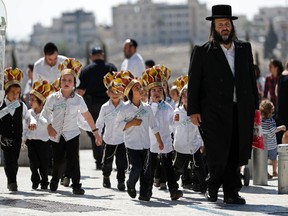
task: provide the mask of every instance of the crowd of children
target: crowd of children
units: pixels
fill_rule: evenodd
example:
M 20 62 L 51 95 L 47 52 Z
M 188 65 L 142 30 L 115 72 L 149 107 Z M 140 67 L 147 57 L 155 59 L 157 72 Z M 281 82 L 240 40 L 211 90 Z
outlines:
M 103 77 L 103 81 L 107 89 L 107 94 L 110 98 L 102 107 L 98 118 L 95 124 L 82 97 L 76 93 L 76 79 L 81 70 L 81 62 L 68 58 L 59 65 L 59 86 L 55 87 L 44 80 L 34 81 L 29 96 L 30 110 L 20 99 L 23 72 L 17 68 L 6 68 L 5 73 L 5 96 L 0 109 L 0 141 L 4 159 L 4 168 L 7 179 L 7 186 L 10 191 L 17 191 L 18 187 L 17 182 L 18 160 L 22 141 L 27 145 L 31 172 L 32 189 L 37 189 L 40 185 L 42 189 L 57 190 L 60 179 L 68 173 L 72 181 L 73 193 L 81 195 L 85 193 L 80 182 L 81 177 L 79 159 L 79 121 L 75 121 L 82 114 L 86 128 L 94 134 L 97 147 L 103 144 L 104 148 L 102 172 L 103 176 L 103 187 L 111 188 L 110 176 L 115 155 L 117 174 L 117 188 L 121 191 L 127 190 L 128 194 L 132 199 L 137 196 L 136 185 L 139 179 L 139 200 L 149 201 L 153 193 L 153 186 L 159 186 L 159 182 L 168 186 L 171 200 L 176 200 L 182 197 L 183 193 L 179 188 L 178 181 L 181 177 L 182 187 L 203 193 L 207 190 L 205 179 L 207 175 L 204 157 L 205 149 L 197 126 L 193 125 L 187 115 L 187 88 L 188 76 L 180 76 L 172 83 L 172 87 L 168 89 L 168 83 L 171 73 L 169 69 L 162 65 L 156 65 L 145 70 L 141 77 L 134 77 L 133 72 L 127 71 L 112 72 Z M 272 103 L 268 100 L 263 100 L 260 106 L 262 125 L 265 140 L 268 144 L 268 157 L 272 160 L 273 171 L 272 176 L 277 176 L 277 145 L 275 133 L 281 130 L 286 131 L 286 126 L 277 127 L 272 115 L 274 108 Z M 53 170 L 50 182 L 48 178 L 49 166 L 49 147 L 51 143 L 53 151 Z M 130 168 L 128 178 L 125 183 L 125 178 L 128 166 Z

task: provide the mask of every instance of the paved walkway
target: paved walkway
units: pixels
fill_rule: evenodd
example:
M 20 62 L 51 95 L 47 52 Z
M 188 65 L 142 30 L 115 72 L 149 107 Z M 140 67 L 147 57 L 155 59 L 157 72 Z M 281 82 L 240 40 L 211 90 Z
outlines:
M 149 202 L 141 201 L 137 199 L 131 199 L 126 192 L 121 192 L 117 190 L 116 173 L 114 170 L 111 177 L 112 189 L 107 189 L 102 187 L 102 172 L 95 169 L 95 165 L 92 158 L 92 154 L 91 150 L 81 150 L 80 153 L 82 180 L 81 181 L 86 192 L 84 196 L 77 196 L 72 194 L 72 189 L 64 187 L 60 185 L 57 191 L 52 193 L 48 190 L 31 190 L 30 171 L 29 167 L 20 167 L 18 174 L 18 192 L 9 192 L 6 186 L 6 178 L 3 167 L 0 167 L 0 216 L 29 215 L 35 216 L 58 215 L 67 215 L 71 216 L 78 215 L 99 215 L 104 216 L 109 215 L 115 215 L 119 216 L 124 215 L 152 215 L 174 215 L 172 216 L 181 215 L 220 215 L 224 216 L 237 215 L 288 215 L 288 195 L 279 195 L 277 189 L 277 179 L 269 180 L 267 186 L 253 186 L 251 180 L 249 186 L 242 188 L 241 194 L 247 201 L 247 205 L 228 205 L 223 203 L 223 193 L 220 191 L 217 203 L 210 203 L 206 201 L 203 195 L 194 192 L 190 190 L 183 190 L 184 194 L 183 198 L 177 201 L 171 201 L 167 191 L 161 191 L 156 188 L 153 189 L 153 196 Z

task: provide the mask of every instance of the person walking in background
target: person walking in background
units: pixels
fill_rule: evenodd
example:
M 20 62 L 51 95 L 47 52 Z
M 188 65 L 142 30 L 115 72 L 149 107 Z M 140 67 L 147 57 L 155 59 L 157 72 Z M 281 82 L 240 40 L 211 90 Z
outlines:
M 189 71 L 187 113 L 190 117 L 191 122 L 199 127 L 200 133 L 204 142 L 206 157 L 205 157 L 208 168 L 206 199 L 211 202 L 216 202 L 218 198 L 218 191 L 221 185 L 223 186 L 224 202 L 230 204 L 246 204 L 245 199 L 239 195 L 242 184 L 240 174 L 240 166 L 247 164 L 251 154 L 254 119 L 255 110 L 259 109 L 258 93 L 256 83 L 252 52 L 250 43 L 238 40 L 233 22 L 239 17 L 232 16 L 232 10 L 230 5 L 214 5 L 212 8 L 212 15 L 205 19 L 211 21 L 211 25 L 209 41 L 201 46 L 195 46 L 191 55 Z
M 39 117 L 45 103 L 46 99 L 49 95 L 54 89 L 45 79 L 40 82 L 37 81 L 33 83 L 32 89 L 30 92 L 29 101 L 31 108 L 27 111 L 37 120 L 37 128 L 33 131 L 29 130 L 28 125 L 25 125 L 23 132 L 23 137 L 24 141 L 28 148 L 28 153 L 30 169 L 32 174 L 31 175 L 32 189 L 36 190 L 40 184 L 42 189 L 47 189 L 49 183 L 48 179 L 49 165 L 49 153 L 50 147 L 48 142 L 49 138 L 48 132 L 46 127 L 39 122 Z
M 257 86 L 259 98 L 259 101 L 261 101 L 263 97 L 264 88 L 265 84 L 265 79 L 262 75 L 261 77 L 261 72 L 259 66 L 255 64 L 254 63 L 254 67 L 256 79 Z
M 103 82 L 103 78 L 108 72 L 117 71 L 117 68 L 111 63 L 105 62 L 104 57 L 105 54 L 102 48 L 98 47 L 93 47 L 90 52 L 90 57 L 91 63 L 84 67 L 81 72 L 79 76 L 80 84 L 77 88 L 77 93 L 83 97 L 87 105 L 88 109 L 92 116 L 95 123 L 97 119 L 102 105 L 108 101 L 109 99 L 106 92 L 107 90 Z M 103 145 L 95 146 L 95 138 L 92 132 L 86 131 L 91 141 L 91 145 L 93 152 L 93 156 L 95 160 L 97 170 L 102 170 Z
M 33 79 L 33 71 L 34 65 L 32 64 L 28 64 L 26 72 L 28 76 L 28 79 L 25 86 L 23 93 L 22 100 L 26 105 L 28 109 L 30 109 L 30 105 L 29 100 L 30 93 L 32 89 Z
M 276 133 L 280 131 L 286 131 L 286 127 L 287 126 L 283 125 L 277 127 L 275 121 L 272 117 L 272 116 L 274 112 L 274 106 L 273 104 L 270 100 L 266 99 L 260 102 L 260 107 L 261 119 L 262 117 L 261 123 L 264 140 L 265 146 L 267 146 L 268 154 L 268 159 L 270 159 L 272 163 L 272 166 L 273 172 L 271 176 L 268 172 L 268 178 L 271 179 L 272 177 L 276 177 L 278 176 L 277 171 L 277 144 Z
M 93 133 L 97 130 L 92 116 L 89 112 L 86 104 L 82 97 L 75 92 L 76 84 L 76 77 L 81 69 L 81 63 L 74 59 L 67 59 L 59 65 L 60 77 L 60 90 L 48 96 L 46 102 L 40 115 L 40 122 L 46 126 L 48 131 L 49 137 L 52 143 L 54 160 L 52 178 L 50 182 L 50 190 L 55 192 L 58 188 L 58 183 L 63 174 L 64 168 L 68 169 L 72 179 L 73 194 L 83 195 L 85 192 L 80 183 L 79 147 L 79 139 L 80 133 L 79 126 L 77 123 L 79 112 L 83 115 Z M 66 160 L 68 166 L 64 167 Z
M 3 103 L 0 108 L 0 144 L 3 151 L 4 161 L 4 169 L 7 179 L 7 187 L 9 191 L 17 191 L 18 189 L 17 179 L 18 165 L 18 160 L 20 152 L 22 140 L 23 126 L 23 120 L 25 120 L 28 126 L 29 130 L 36 130 L 37 123 L 34 117 L 30 115 L 25 104 L 21 101 L 19 101 L 21 92 L 21 83 L 23 76 L 23 72 L 17 68 L 13 69 L 10 67 L 6 68 L 4 72 L 5 76 L 4 84 L 5 96 Z
M 116 126 L 115 121 L 117 115 L 123 106 L 124 105 L 123 98 L 123 94 L 120 92 L 113 91 L 111 84 L 112 84 L 114 77 L 115 79 L 116 72 L 112 73 L 108 73 L 105 75 L 103 80 L 106 88 L 107 88 L 107 93 L 110 99 L 106 103 L 102 105 L 99 115 L 97 119 L 96 124 L 97 131 L 95 132 L 97 143 L 97 145 L 104 145 L 103 162 L 103 169 L 102 167 L 103 175 L 103 187 L 110 188 L 111 186 L 110 178 L 114 157 L 114 155 L 116 158 L 117 178 L 118 182 L 117 187 L 120 191 L 125 191 L 125 171 L 127 168 L 127 164 L 126 149 L 124 143 L 124 134 L 122 129 Z M 105 125 L 105 129 L 103 134 L 103 138 L 101 136 Z M 102 144 L 102 138 L 104 142 Z
M 285 125 L 287 129 L 288 127 L 288 60 L 285 65 L 285 69 L 281 74 L 278 79 L 278 82 L 276 87 L 278 100 L 277 101 L 277 114 L 278 124 L 281 125 Z M 282 139 L 282 143 L 288 144 L 288 133 L 286 130 L 281 137 Z
M 46 43 L 43 50 L 45 56 L 41 58 L 34 63 L 33 76 L 33 82 L 38 81 L 45 80 L 52 84 L 55 80 L 59 78 L 59 76 L 58 65 L 64 61 L 68 57 L 61 55 L 59 55 L 57 46 L 53 43 L 51 42 L 47 42 L 49 43 Z
M 121 65 L 121 70 L 126 71 L 124 70 L 128 70 L 132 72 L 134 76 L 139 77 L 141 77 L 145 69 L 145 65 L 144 61 L 142 57 L 137 51 L 138 43 L 133 39 L 127 39 L 124 43 L 123 47 L 123 51 L 125 58 Z

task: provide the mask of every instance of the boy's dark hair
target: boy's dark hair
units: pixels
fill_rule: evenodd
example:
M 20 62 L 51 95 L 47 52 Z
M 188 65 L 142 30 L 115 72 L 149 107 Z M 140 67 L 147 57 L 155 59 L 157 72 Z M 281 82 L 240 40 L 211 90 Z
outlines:
M 38 104 L 40 105 L 43 104 L 43 101 L 39 99 L 39 98 L 35 96 L 36 99 Z M 34 95 L 34 94 L 33 93 L 33 95 Z
M 47 44 L 45 45 L 43 50 L 45 55 L 51 55 L 55 53 L 56 52 L 58 52 L 58 48 L 57 47 L 54 43 L 50 42 L 47 42 L 49 43 L 45 43 Z
M 127 39 L 126 42 L 130 44 L 129 45 L 134 47 L 137 48 L 138 44 L 136 41 L 136 40 L 129 38 L 131 39 Z
M 28 64 L 27 68 L 28 67 L 32 72 L 34 68 L 34 64 Z
M 260 112 L 263 119 L 271 118 L 275 108 L 274 107 L 273 103 L 270 100 L 266 99 L 264 100 L 262 100 L 259 107 Z
M 13 84 L 9 86 L 5 91 L 5 94 L 6 96 L 12 87 L 17 87 L 21 89 L 21 86 L 18 84 Z M 20 91 L 19 98 L 21 93 Z
M 150 68 L 154 66 L 155 64 L 154 60 L 150 59 L 148 60 L 146 60 L 145 63 L 146 66 L 150 67 Z

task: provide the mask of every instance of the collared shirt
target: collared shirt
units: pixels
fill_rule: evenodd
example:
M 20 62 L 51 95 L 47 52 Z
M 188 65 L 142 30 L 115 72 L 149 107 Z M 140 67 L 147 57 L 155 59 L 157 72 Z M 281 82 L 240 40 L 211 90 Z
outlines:
M 150 151 L 154 153 L 169 153 L 173 150 L 171 134 L 172 132 L 173 117 L 174 111 L 170 104 L 164 101 L 159 102 L 161 103 L 150 103 L 157 125 L 158 126 L 160 135 L 162 140 L 164 144 L 164 148 L 161 150 L 159 149 L 159 145 L 154 134 L 150 132 Z
M 143 72 L 145 71 L 145 65 L 144 61 L 142 57 L 139 53 L 134 53 L 128 60 L 127 58 L 123 61 L 121 66 L 121 70 L 128 70 L 132 72 L 134 76 L 139 77 L 141 77 Z
M 121 99 L 117 107 L 114 106 L 110 98 L 106 103 L 102 105 L 99 115 L 96 121 L 96 126 L 98 129 L 99 134 L 101 134 L 105 124 L 105 129 L 103 137 L 104 142 L 108 144 L 115 145 L 120 144 L 124 142 L 124 133 L 122 128 L 116 127 L 115 121 L 116 117 L 121 109 L 124 105 L 124 103 Z
M 188 115 L 187 117 L 187 112 L 183 106 L 183 105 L 178 108 L 176 108 L 174 112 L 174 116 L 179 113 L 179 121 L 175 122 L 174 123 L 174 147 L 175 151 L 184 154 L 193 154 L 199 149 L 203 142 L 201 137 L 199 131 L 198 127 L 191 123 L 191 122 Z
M 74 93 L 74 96 L 67 99 L 62 95 L 61 90 L 50 95 L 49 95 L 44 106 L 39 119 L 41 123 L 47 126 L 51 123 L 53 128 L 58 132 L 56 138 L 52 137 L 48 137 L 55 142 L 59 142 L 61 135 L 63 136 L 66 141 L 67 141 L 79 135 L 80 133 L 79 127 L 77 123 L 79 112 L 84 113 L 88 111 L 87 105 L 82 97 L 76 93 Z
M 39 81 L 44 80 L 48 81 L 49 83 L 53 83 L 54 81 L 60 77 L 60 73 L 58 69 L 58 65 L 68 58 L 59 54 L 57 58 L 57 62 L 55 65 L 51 67 L 51 66 L 47 64 L 44 57 L 40 58 L 39 60 L 35 62 L 33 72 L 33 82 L 37 80 Z
M 234 77 L 235 77 L 235 46 L 233 42 L 231 46 L 229 49 L 225 48 L 222 44 L 220 45 L 225 55 L 231 70 Z M 233 102 L 237 102 L 236 91 L 236 87 L 234 86 Z
M 34 117 L 37 122 L 37 128 L 34 130 L 33 131 L 28 129 L 28 125 L 26 124 L 24 124 L 23 131 L 23 135 L 25 139 L 33 140 L 37 140 L 48 141 L 49 139 L 48 131 L 46 126 L 40 123 L 39 122 L 40 113 L 36 114 L 33 109 L 29 109 L 28 112 Z
M 156 121 L 155 121 L 153 113 L 149 105 L 141 102 L 139 108 L 129 101 L 123 107 L 117 115 L 115 125 L 124 131 L 124 138 L 125 146 L 132 149 L 137 150 L 149 149 L 150 147 L 149 130 L 149 126 L 154 134 L 159 132 Z M 141 124 L 138 126 L 133 126 L 125 130 L 124 129 L 127 122 L 131 121 L 135 117 L 142 120 Z
M 30 111 L 29 113 L 27 107 L 24 102 L 23 104 L 22 102 L 23 107 L 22 105 L 23 109 L 22 114 L 23 120 L 25 120 L 27 124 L 36 124 L 37 126 L 37 122 L 33 116 L 31 116 Z M 15 101 L 12 102 L 7 99 L 7 97 L 4 98 L 4 99 L 6 106 L 7 106 L 12 103 Z M 15 112 L 15 109 L 11 109 L 9 113 L 12 115 L 10 116 L 13 116 Z

